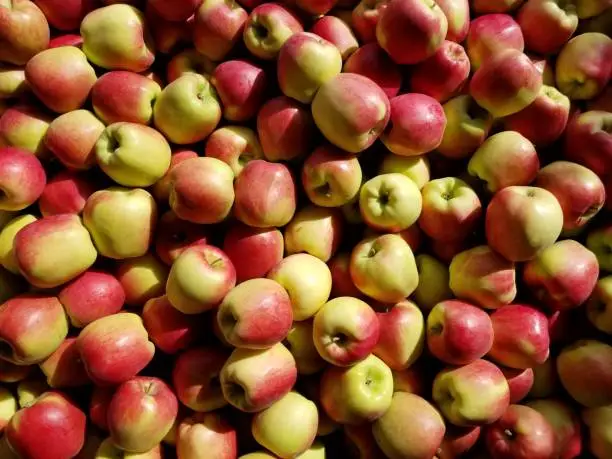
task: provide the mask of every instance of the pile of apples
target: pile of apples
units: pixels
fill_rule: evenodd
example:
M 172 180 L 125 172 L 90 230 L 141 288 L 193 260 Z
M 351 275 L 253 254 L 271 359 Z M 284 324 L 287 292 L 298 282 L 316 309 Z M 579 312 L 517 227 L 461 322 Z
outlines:
M 611 0 L 288 0 L 284 3 L 258 0 L 0 0 L 0 459 L 451 459 L 533 459 L 612 458 L 612 199 L 612 115 L 612 4 Z

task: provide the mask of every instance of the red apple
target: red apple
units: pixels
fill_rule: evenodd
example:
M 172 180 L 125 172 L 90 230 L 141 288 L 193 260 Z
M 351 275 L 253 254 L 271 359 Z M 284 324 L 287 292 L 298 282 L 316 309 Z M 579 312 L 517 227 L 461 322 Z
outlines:
M 173 149 L 169 167 L 163 177 L 153 184 L 151 190 L 154 197 L 160 203 L 164 203 L 168 202 L 170 193 L 172 176 L 171 173 L 173 168 L 188 159 L 199 157 L 197 153 L 191 150 L 174 150 Z
M 486 14 L 476 18 L 471 21 L 466 43 L 467 53 L 474 70 L 478 69 L 484 61 L 498 54 L 503 50 L 508 49 L 524 50 L 524 41 L 520 26 L 509 14 Z
M 95 426 L 104 431 L 108 431 L 108 427 L 107 410 L 116 388 L 112 386 L 108 387 L 94 386 L 89 405 L 88 415 L 90 420 Z
M 36 0 L 35 2 L 44 14 L 50 25 L 59 30 L 66 31 L 70 31 L 78 29 L 83 18 L 97 6 L 95 0 Z
M 195 14 L 193 28 L 193 39 L 196 50 L 203 55 L 214 61 L 221 61 L 232 49 L 241 38 L 248 15 L 247 11 L 235 2 L 224 0 L 206 0 L 202 2 L 198 1 L 199 6 Z
M 386 95 L 390 98 L 397 96 L 402 85 L 402 74 L 399 67 L 377 43 L 367 43 L 355 50 L 346 61 L 343 71 L 362 75 L 370 79 L 383 89 Z
M 348 23 L 336 16 L 326 15 L 317 20 L 312 26 L 310 31 L 335 45 L 339 51 L 344 61 L 355 52 L 359 47 L 358 41 Z
M 31 0 L 12 0 L 9 2 L 3 1 L 0 11 L 0 42 L 4 43 L 0 51 L 0 61 L 16 65 L 25 65 L 30 58 L 48 47 L 50 34 L 49 25 L 44 14 Z
M 82 386 L 91 383 L 84 366 L 81 360 L 78 348 L 76 344 L 76 338 L 67 338 L 49 357 L 39 364 L 40 368 L 45 375 L 48 385 L 53 388 L 62 388 Z
M 528 0 L 520 9 L 517 15 L 517 19 L 524 36 L 527 49 L 543 55 L 556 53 L 572 36 L 576 30 L 579 21 L 576 11 L 576 5 L 572 2 L 565 2 L 554 0 Z
M 350 23 L 357 36 L 361 42 L 367 44 L 367 43 L 376 42 L 376 29 L 381 13 L 388 4 L 388 0 L 360 0 L 350 14 Z
M 178 436 L 176 448 L 178 457 L 182 459 L 196 459 L 207 456 L 213 457 L 216 459 L 233 459 L 237 457 L 238 443 L 237 432 L 220 414 L 221 413 L 198 413 L 183 420 L 178 427 Z
M 0 210 L 11 211 L 16 211 L 24 209 L 34 203 L 41 195 L 44 191 L 47 179 L 45 171 L 39 159 L 27 151 L 19 148 L 9 147 L 0 148 L 0 199 Z
M 468 0 L 438 0 L 436 3 L 438 4 L 446 16 L 448 24 L 448 28 L 446 36 L 446 40 L 452 41 L 458 43 L 463 43 L 469 31 L 470 23 L 470 5 Z
M 591 111 L 578 114 L 570 118 L 565 135 L 565 158 L 585 166 L 602 178 L 609 174 L 612 167 L 612 128 L 612 113 L 601 111 Z
M 9 106 L 0 117 L 0 146 L 4 147 L 9 146 L 20 148 L 29 151 L 39 157 L 43 157 L 48 155 L 48 151 L 44 141 L 46 133 L 53 118 L 49 113 L 33 103 L 25 102 Z M 30 4 L 29 0 L 25 0 Z
M 96 191 L 95 185 L 89 180 L 87 176 L 68 170 L 63 170 L 48 181 L 38 201 L 39 209 L 43 216 L 54 215 L 65 213 L 80 214 L 84 208 L 87 198 Z
M 181 22 L 186 20 L 194 14 L 201 2 L 200 0 L 151 0 L 147 3 L 155 10 L 158 15 L 166 20 L 176 22 Z
M 510 391 L 510 404 L 518 403 L 528 395 L 534 383 L 534 372 L 532 368 L 522 369 L 516 369 L 505 367 L 500 367 L 508 383 Z
M 48 49 L 64 46 L 74 46 L 80 48 L 82 47 L 83 39 L 80 34 L 70 33 L 59 35 L 53 38 L 49 42 Z
M 471 451 L 478 441 L 481 433 L 481 427 L 477 426 L 473 427 L 459 427 L 448 425 L 445 436 L 435 456 L 436 459 L 453 459 L 464 456 Z
M 232 168 L 235 176 L 238 176 L 248 162 L 256 159 L 263 159 L 264 155 L 259 140 L 255 131 L 247 127 L 241 126 L 224 126 L 212 132 L 206 141 L 205 156 L 222 160 Z
M 345 296 L 359 298 L 363 295 L 353 282 L 350 273 L 350 253 L 337 253 L 328 263 L 332 277 L 332 285 L 331 298 L 335 298 Z

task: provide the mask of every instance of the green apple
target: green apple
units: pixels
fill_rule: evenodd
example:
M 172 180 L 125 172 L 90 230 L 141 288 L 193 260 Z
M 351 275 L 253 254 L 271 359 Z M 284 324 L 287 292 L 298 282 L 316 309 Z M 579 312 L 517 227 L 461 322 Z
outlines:
M 416 156 L 402 156 L 391 153 L 388 153 L 384 158 L 379 169 L 379 175 L 394 173 L 399 173 L 404 175 L 411 179 L 417 186 L 421 190 L 430 179 L 430 164 L 426 155 Z
M 612 335 L 612 275 L 610 275 L 599 279 L 591 297 L 588 301 L 586 306 L 587 310 L 587 315 L 591 323 L 598 329 L 608 334 Z
M 452 298 L 453 294 L 449 286 L 449 267 L 432 256 L 427 254 L 419 254 L 415 259 L 419 276 L 419 282 L 413 294 L 413 297 L 418 306 L 424 310 L 430 310 L 439 302 Z

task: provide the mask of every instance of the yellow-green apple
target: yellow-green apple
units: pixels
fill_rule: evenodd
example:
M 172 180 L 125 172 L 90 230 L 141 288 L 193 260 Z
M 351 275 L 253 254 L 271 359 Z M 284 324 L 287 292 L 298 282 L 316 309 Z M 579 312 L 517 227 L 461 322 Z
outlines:
M 349 15 L 347 12 L 347 16 L 350 21 L 349 23 L 359 39 L 363 44 L 376 43 L 376 29 L 381 13 L 388 4 L 387 0 L 360 0 Z
M 562 459 L 573 459 L 580 456 L 582 452 L 582 429 L 580 419 L 578 415 L 571 406 L 564 401 L 552 398 L 550 399 L 530 400 L 526 405 L 542 414 L 550 424 L 553 429 L 555 437 L 555 447 L 556 453 L 555 457 Z
M 612 452 L 612 436 L 610 432 L 610 426 L 612 422 L 612 406 L 609 405 L 595 408 L 587 409 L 582 412 L 582 419 L 588 428 L 587 444 L 590 451 L 595 457 L 602 459 L 609 456 Z
M 351 277 L 357 288 L 368 296 L 384 303 L 393 303 L 401 301 L 413 293 L 419 283 L 419 277 L 414 256 L 410 247 L 401 236 L 394 234 L 385 234 L 380 236 L 374 236 L 364 239 L 355 246 L 351 254 L 350 271 Z
M 18 404 L 16 399 L 12 392 L 8 389 L 4 387 L 0 387 L 0 432 L 3 432 L 5 427 L 9 422 L 13 415 L 17 412 L 18 408 Z
M 152 9 L 156 11 L 159 16 L 168 21 L 175 22 L 180 22 L 185 21 L 194 14 L 201 2 L 200 0 L 150 0 L 148 3 Z
M 170 164 L 168 169 L 162 178 L 161 178 L 154 183 L 151 188 L 151 192 L 155 198 L 160 203 L 165 203 L 169 201 L 171 182 L 171 172 L 174 167 L 186 160 L 189 159 L 198 157 L 198 154 L 194 151 L 186 149 L 173 149 L 170 160 Z
M 612 272 L 612 225 L 604 225 L 589 232 L 586 243 L 588 249 L 592 251 L 596 255 L 600 269 L 608 272 Z
M 481 431 L 481 426 L 475 426 L 459 427 L 451 425 L 448 425 L 443 441 L 434 457 L 437 459 L 452 459 L 459 457 L 466 456 L 467 453 L 476 449 L 474 447 L 477 443 L 480 437 Z
M 199 157 L 188 159 L 175 166 L 170 173 L 170 184 L 169 203 L 176 216 L 193 223 L 204 224 L 218 223 L 225 219 L 231 211 L 235 196 L 234 189 L 234 174 L 231 167 L 226 163 L 218 159 L 210 157 Z
M 219 413 L 197 413 L 184 419 L 178 426 L 178 434 L 176 446 L 177 454 L 181 459 L 197 459 L 208 456 L 220 459 L 234 459 L 237 457 L 238 443 L 237 434 L 235 428 Z
M 195 48 L 188 48 L 173 56 L 166 68 L 166 78 L 168 83 L 172 82 L 184 75 L 188 73 L 193 73 L 202 75 L 209 78 L 217 65 L 207 57 L 200 53 Z
M 76 110 L 59 116 L 50 123 L 44 137 L 44 145 L 65 167 L 75 170 L 82 170 L 90 168 L 96 164 L 95 149 L 96 143 L 105 128 L 104 124 L 88 110 Z
M 119 122 L 107 126 L 97 141 L 95 147 L 95 152 L 98 165 L 112 180 L 121 185 L 131 187 L 147 187 L 152 185 L 165 175 L 170 165 L 171 157 L 171 149 L 167 141 L 159 132 L 152 128 L 141 124 L 125 122 Z
M 470 301 L 488 309 L 494 309 L 512 303 L 517 293 L 515 265 L 492 250 L 489 246 L 481 245 L 462 252 L 456 255 L 451 262 L 449 270 L 450 277 L 449 286 L 456 297 Z
M 314 344 L 313 337 L 313 320 L 305 320 L 298 322 L 294 322 L 283 343 L 290 351 L 294 357 L 296 363 L 298 374 L 303 375 L 309 375 L 317 373 L 325 367 L 325 362 L 319 354 Z
M 340 212 L 335 208 L 328 208 L 308 205 L 297 212 L 285 228 L 284 234 L 285 250 L 287 254 L 294 254 L 305 252 L 327 262 L 336 252 L 342 239 L 344 228 L 344 221 Z
M 560 138 L 564 131 L 568 121 L 570 108 L 570 102 L 568 97 L 563 94 L 553 86 L 549 86 L 544 84 L 535 100 L 528 106 L 522 110 L 507 117 L 503 120 L 505 128 L 510 131 L 515 131 L 522 135 L 527 139 L 538 146 L 547 146 Z M 540 125 L 539 129 L 534 126 Z
M 440 145 L 438 146 L 437 151 L 444 156 L 453 159 L 460 159 L 469 157 L 486 139 L 493 124 L 493 118 L 485 109 L 481 108 L 471 96 L 467 94 L 463 94 L 453 98 L 446 102 L 443 106 L 444 113 L 447 121 Z
M 481 309 L 466 302 L 455 300 L 446 300 L 435 305 L 429 313 L 427 319 L 427 345 L 430 352 L 436 357 L 447 364 L 456 365 L 466 365 L 485 356 L 490 350 L 493 344 L 493 326 L 489 315 Z
M 416 156 L 402 156 L 391 153 L 388 153 L 384 158 L 379 169 L 379 175 L 391 173 L 400 173 L 410 178 L 416 185 L 421 190 L 430 179 L 430 164 L 426 155 Z
M 237 3 L 225 0 L 204 0 L 195 13 L 193 37 L 195 47 L 199 53 L 214 61 L 221 61 L 230 52 L 241 38 L 248 16 L 248 12 Z
M 151 252 L 142 256 L 121 261 L 117 266 L 116 275 L 125 293 L 125 304 L 128 306 L 141 307 L 150 299 L 164 294 L 169 268 Z
M 42 51 L 29 60 L 25 68 L 25 75 L 29 86 L 38 99 L 54 112 L 64 113 L 81 108 L 89 96 L 91 90 L 97 78 L 94 68 L 88 63 L 86 55 L 78 48 L 70 46 L 63 46 Z
M 289 298 L 293 313 L 293 320 L 298 321 L 305 320 L 315 315 L 320 308 L 328 301 L 331 293 L 332 279 L 330 270 L 324 261 L 307 253 L 297 253 L 288 256 L 281 261 L 267 274 L 268 278 L 274 280 L 286 290 Z
M 243 36 L 244 43 L 251 54 L 260 59 L 271 60 L 275 59 L 285 41 L 294 34 L 303 31 L 303 27 L 301 22 L 297 15 L 287 8 L 279 3 L 271 2 L 256 6 L 251 12 L 244 27 Z
M 612 166 L 612 113 L 604 111 L 590 111 L 574 115 L 568 123 L 565 134 L 565 155 L 567 159 L 583 165 L 595 172 L 603 180 Z
M 452 41 L 445 40 L 441 47 L 430 57 L 416 65 L 410 76 L 410 87 L 412 92 L 424 94 L 429 96 L 442 103 L 446 101 L 458 93 L 464 86 L 468 79 L 470 72 L 470 61 L 463 47 L 459 44 Z
M 157 219 L 157 206 L 151 194 L 145 190 L 139 188 L 131 189 L 119 187 L 113 187 L 97 191 L 89 197 L 83 211 L 83 221 L 85 226 L 89 231 L 100 255 L 114 259 L 122 259 L 142 256 L 146 254 L 152 242 Z
M 71 214 L 61 214 L 45 217 L 36 221 L 19 231 L 15 237 L 13 244 L 15 259 L 20 271 L 30 284 L 42 288 L 51 288 L 56 287 L 75 278 L 87 270 L 95 261 L 97 257 L 97 252 L 87 230 L 77 215 Z
M 342 57 L 336 46 L 311 32 L 299 32 L 288 38 L 279 51 L 277 63 L 277 73 L 279 86 L 284 95 L 306 104 L 311 102 L 319 88 L 340 73 L 342 69 Z
M 87 385 L 91 383 L 84 366 L 81 360 L 78 348 L 76 344 L 76 338 L 66 338 L 52 354 L 39 364 L 40 369 L 45 376 L 48 386 L 52 388 L 67 388 Z
M 158 222 L 155 237 L 155 251 L 158 257 L 167 265 L 171 265 L 183 251 L 192 246 L 205 245 L 209 236 L 208 232 L 204 226 L 200 225 L 180 219 L 172 210 L 167 210 L 161 217 Z
M 538 253 L 535 258 L 526 263 L 523 270 L 523 280 L 534 296 L 545 305 L 554 310 L 565 310 L 578 307 L 585 303 L 595 288 L 599 274 L 599 267 L 595 254 L 576 241 L 569 239 L 558 242 Z
M 108 431 L 107 414 L 108 406 L 114 394 L 115 387 L 111 386 L 94 386 L 92 392 L 88 408 L 88 416 L 93 425 L 102 431 Z
M 372 352 L 393 370 L 398 371 L 410 367 L 422 354 L 425 343 L 425 322 L 423 314 L 416 304 L 407 299 L 391 306 L 388 310 L 377 313 L 381 331 L 379 339 Z
M 578 19 L 575 2 L 562 2 L 555 0 L 529 0 L 519 10 L 516 17 L 523 33 L 526 47 L 531 51 L 544 55 L 558 52 L 565 43 L 572 37 L 578 26 Z
M 537 176 L 540 165 L 538 154 L 535 147 L 529 140 L 519 133 L 514 131 L 502 131 L 490 137 L 478 148 L 469 161 L 467 170 L 469 174 L 476 177 L 485 182 L 488 190 L 493 193 L 510 186 L 522 186 L 530 184 Z
M 381 459 L 385 457 L 375 441 L 371 426 L 368 422 L 364 424 L 350 425 L 343 425 L 343 444 L 348 450 L 348 457 L 353 458 L 360 458 Z
M 338 147 L 352 153 L 357 153 L 364 150 L 373 144 L 386 127 L 390 117 L 390 104 L 387 96 L 380 86 L 365 76 L 352 73 L 341 73 L 323 85 L 316 94 L 311 106 L 312 113 L 315 123 L 324 136 L 332 143 Z
M 155 127 L 166 136 L 168 140 L 176 144 L 189 144 L 201 141 L 214 131 L 221 118 L 222 110 L 217 93 L 208 77 L 194 73 L 186 73 L 165 87 L 157 98 L 153 110 Z
M 572 398 L 583 406 L 590 408 L 612 404 L 612 395 L 609 390 L 612 379 L 611 365 L 612 359 L 612 346 L 604 342 L 591 339 L 582 339 L 564 348 L 556 359 L 557 372 L 562 385 Z
M 5 383 L 16 383 L 21 381 L 28 377 L 32 372 L 35 368 L 35 365 L 18 365 L 3 359 L 0 359 L 0 382 Z
M 49 24 L 44 14 L 34 2 L 27 0 L 3 0 L 0 4 L 0 40 L 3 44 L 0 54 L 0 60 L 15 65 L 25 65 L 30 58 L 48 47 L 50 36 Z
M 350 253 L 343 252 L 337 254 L 327 263 L 332 276 L 332 281 L 331 298 L 335 298 L 344 296 L 360 298 L 364 295 L 361 292 L 355 285 L 350 276 Z
M 118 313 L 123 307 L 125 300 L 125 293 L 121 284 L 113 274 L 94 269 L 87 271 L 63 287 L 58 294 L 58 298 L 64 308 L 72 326 L 76 328 L 82 328 L 96 319 Z
M 252 434 L 256 441 L 265 448 L 281 458 L 291 458 L 298 457 L 312 446 L 316 436 L 318 425 L 318 411 L 315 403 L 296 392 L 289 392 L 269 407 L 255 414 L 252 420 Z
M 454 241 L 466 239 L 476 228 L 481 221 L 482 211 L 482 206 L 479 198 L 475 191 L 464 181 L 455 177 L 447 177 L 430 181 L 421 189 L 423 203 L 421 212 L 418 221 L 419 226 L 427 236 L 435 240 L 444 241 Z
M 498 191 L 488 205 L 486 213 L 486 235 L 489 246 L 508 260 L 515 262 L 524 261 L 534 258 L 539 251 L 552 245 L 560 235 L 563 224 L 563 211 L 558 201 L 552 193 L 543 188 L 528 186 L 511 186 Z
M 83 456 L 83 459 L 94 457 L 92 459 L 113 459 L 117 458 L 122 459 L 163 459 L 163 453 L 161 445 L 159 444 L 155 446 L 149 451 L 142 453 L 133 453 L 125 451 L 116 446 L 111 438 L 109 437 L 100 442 L 97 448 L 94 452 L 94 456 Z M 74 459 L 81 459 L 80 455 Z M 85 451 L 82 449 L 81 454 Z
M 135 7 L 125 4 L 113 4 L 95 10 L 86 15 L 80 25 L 80 33 L 83 38 L 83 50 L 89 60 L 94 64 L 100 67 L 111 70 L 128 70 L 136 72 L 146 71 L 153 63 L 155 59 L 155 51 L 153 42 L 143 13 Z
M 397 64 L 416 64 L 433 55 L 443 43 L 447 33 L 448 21 L 443 11 L 434 1 L 412 0 L 390 0 L 381 12 L 376 28 L 376 37 L 379 44 L 391 57 Z
M 564 216 L 563 231 L 570 232 L 582 229 L 602 208 L 606 199 L 606 194 L 603 183 L 593 171 L 576 163 L 565 161 L 556 161 L 544 167 L 539 171 L 534 185 L 546 189 L 555 195 L 562 208 Z
M 362 185 L 359 194 L 359 206 L 361 215 L 366 224 L 376 230 L 392 232 L 398 232 L 406 229 L 415 223 L 422 211 L 422 200 L 421 193 L 416 183 L 402 173 L 389 173 L 376 176 Z
M 372 428 L 375 441 L 388 459 L 426 459 L 434 457 L 443 440 L 446 430 L 444 420 L 439 412 L 425 399 L 417 395 L 404 392 L 394 392 L 390 407 L 380 418 L 373 423 Z
M 47 179 L 45 171 L 39 159 L 28 151 L 19 148 L 11 147 L 0 148 L 0 188 L 2 191 L 0 198 L 0 210 L 11 211 L 15 211 L 22 210 L 34 203 L 41 195 L 44 191 Z
M 494 335 L 493 344 L 488 356 L 499 364 L 512 368 L 523 369 L 532 367 L 546 361 L 549 356 L 550 341 L 547 316 L 534 307 L 522 304 L 504 305 L 492 313 L 490 317 L 493 325 Z
M 439 372 L 435 377 L 432 391 L 433 399 L 449 422 L 457 426 L 469 426 L 490 424 L 500 418 L 509 406 L 510 392 L 506 378 L 500 369 L 489 361 L 478 359 L 466 365 L 448 367 Z
M 197 314 L 217 308 L 225 296 L 236 284 L 236 272 L 233 264 L 223 251 L 211 245 L 197 245 L 185 249 L 172 264 L 166 284 L 166 294 L 169 301 L 176 309 L 185 314 Z
M 253 129 L 243 126 L 232 126 L 225 126 L 215 130 L 207 139 L 205 149 L 205 156 L 215 158 L 225 162 L 230 166 L 236 178 L 248 162 L 255 159 L 263 159 L 264 155 L 257 135 Z
M 392 400 L 393 392 L 393 378 L 391 370 L 382 360 L 372 354 L 363 360 L 350 367 L 343 367 L 329 366 L 321 376 L 321 385 L 320 389 L 321 405 L 329 417 L 336 422 L 349 425 L 356 425 L 368 422 L 372 422 L 379 418 L 388 410 Z
M 74 402 L 61 392 L 55 391 L 50 391 L 43 394 L 29 406 L 21 409 L 12 417 L 5 430 L 5 435 L 11 450 L 16 453 L 18 457 L 55 459 L 75 457 L 84 446 L 86 431 L 86 415 Z
M 391 113 L 389 123 L 386 130 L 381 134 L 381 139 L 385 146 L 393 153 L 404 156 L 418 156 L 436 149 L 441 143 L 447 121 L 443 108 L 438 101 L 428 95 L 417 93 L 409 93 L 394 97 L 390 101 Z
M 150 341 L 142 320 L 137 314 L 124 312 L 96 319 L 81 330 L 77 338 L 77 345 L 84 365 L 91 380 L 97 385 L 118 385 L 134 377 L 149 364 L 153 357 L 155 350 L 154 344 Z
M 39 210 L 43 216 L 57 215 L 65 213 L 72 214 L 80 214 L 84 208 L 87 198 L 96 191 L 95 185 L 91 182 L 87 176 L 70 170 L 63 170 L 48 181 L 38 201 Z
M 466 41 L 466 50 L 470 60 L 472 69 L 477 70 L 482 64 L 485 61 L 507 49 L 515 49 L 522 52 L 524 49 L 524 41 L 523 34 L 519 25 L 509 14 L 486 14 L 476 18 L 471 21 Z
M 8 222 L 0 232 L 0 262 L 5 269 L 14 274 L 20 274 L 19 267 L 16 260 L 14 250 L 14 240 L 18 232 L 26 226 L 38 220 L 34 215 L 26 214 L 17 216 Z
M 26 80 L 24 68 L 23 67 L 0 63 L 0 99 L 14 99 L 18 98 L 27 92 L 29 88 Z
M 105 73 L 95 83 L 91 92 L 92 105 L 97 116 L 107 124 L 112 124 L 118 122 L 127 122 L 147 124 L 151 121 L 153 114 L 153 106 L 161 91 L 161 87 L 156 81 L 134 72 L 118 70 Z
M 335 45 L 340 53 L 343 60 L 345 60 L 359 48 L 359 44 L 350 26 L 345 21 L 335 16 L 327 15 L 319 18 L 312 26 L 310 30 L 313 33 Z
M 348 57 L 344 66 L 343 71 L 364 76 L 376 83 L 385 93 L 390 98 L 397 96 L 402 85 L 402 74 L 399 67 L 379 45 L 375 43 L 367 43 L 360 47 Z
M 97 6 L 95 0 L 71 0 L 67 1 L 57 0 L 35 0 L 36 4 L 44 14 L 51 26 L 61 31 L 70 31 L 77 30 L 84 16 L 94 9 Z
M 9 107 L 0 117 L 0 147 L 11 146 L 21 148 L 35 154 L 37 157 L 44 157 L 49 154 L 44 141 L 46 133 L 53 118 L 47 111 L 42 110 L 39 106 L 32 103 L 24 102 Z
M 356 298 L 348 297 L 338 297 L 327 302 L 315 315 L 313 326 L 313 338 L 316 349 L 324 360 L 338 366 L 349 366 L 366 358 L 374 348 L 380 336 L 380 322 L 374 310 L 366 303 Z
M 522 2 L 519 0 L 475 0 L 470 3 L 472 13 L 478 15 L 494 13 L 507 13 L 511 12 L 517 8 Z
M 593 32 L 587 32 L 576 36 L 564 45 L 556 60 L 555 72 L 556 84 L 559 90 L 573 100 L 584 100 L 592 99 L 604 89 L 609 81 L 612 68 L 612 39 L 603 33 Z
M 317 407 L 319 416 L 319 420 L 317 432 L 317 436 L 324 437 L 340 430 L 341 429 L 341 425 L 332 420 L 326 413 L 321 404 L 321 373 L 309 376 L 301 376 L 294 390 L 297 391 L 313 402 L 314 402 Z
M 291 327 L 293 319 L 292 304 L 289 295 L 282 285 L 271 279 L 250 279 L 236 286 L 227 293 L 218 308 L 216 317 L 219 328 L 227 342 L 233 346 L 241 348 L 256 349 L 268 348 L 285 339 Z
M 263 160 L 253 160 L 248 163 L 234 182 L 235 198 L 233 211 L 237 219 L 247 225 L 258 228 L 281 227 L 290 222 L 294 215 L 296 208 L 296 183 L 290 170 L 286 165 L 279 163 L 273 163 Z
M 448 25 L 447 30 L 446 39 L 458 43 L 462 43 L 467 36 L 470 26 L 470 6 L 468 0 L 439 0 L 436 2 L 446 16 Z
M 529 394 L 534 382 L 534 372 L 532 368 L 522 369 L 517 369 L 506 367 L 500 367 L 507 381 L 510 392 L 510 404 L 518 403 L 524 399 Z
M 599 330 L 612 335 L 612 276 L 609 275 L 601 278 L 597 282 L 595 288 L 591 297 L 586 304 L 587 315 L 590 322 Z
M 296 382 L 297 376 L 297 371 L 294 358 L 288 349 L 279 343 L 270 348 L 257 350 L 249 349 L 235 349 L 222 368 L 220 374 L 220 381 L 223 394 L 228 403 L 243 412 L 256 412 L 261 411 L 270 406 L 289 392 Z
M 310 111 L 300 103 L 286 96 L 278 96 L 265 102 L 259 111 L 257 117 L 257 131 L 265 159 L 272 161 L 293 160 L 304 157 L 309 153 L 316 129 Z
M 221 101 L 223 109 L 223 116 L 226 120 L 236 122 L 243 122 L 254 118 L 264 101 L 268 83 L 264 69 L 258 65 L 247 60 L 236 59 L 222 62 L 215 68 L 210 81 L 214 86 Z
M 419 274 L 419 282 L 413 294 L 413 298 L 419 307 L 425 311 L 429 311 L 438 303 L 452 298 L 453 294 L 449 286 L 449 270 L 448 266 L 429 254 L 420 254 L 415 257 L 418 272 Z

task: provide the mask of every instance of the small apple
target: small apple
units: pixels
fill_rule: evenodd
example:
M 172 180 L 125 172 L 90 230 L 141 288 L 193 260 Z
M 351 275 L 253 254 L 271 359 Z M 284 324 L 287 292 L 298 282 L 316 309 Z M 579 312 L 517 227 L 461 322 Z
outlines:
M 581 164 L 590 169 L 602 179 L 604 180 L 612 163 L 612 134 L 609 127 L 612 122 L 612 113 L 604 111 L 588 111 L 590 112 L 578 113 L 571 117 L 566 129 L 565 138 L 565 157 L 569 160 Z
M 46 133 L 53 119 L 49 113 L 33 103 L 24 102 L 13 105 L 6 109 L 0 118 L 0 147 L 16 147 L 30 152 L 41 158 L 48 156 L 48 150 L 44 141 Z

